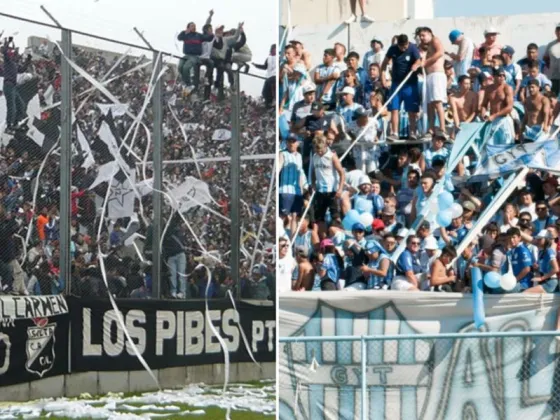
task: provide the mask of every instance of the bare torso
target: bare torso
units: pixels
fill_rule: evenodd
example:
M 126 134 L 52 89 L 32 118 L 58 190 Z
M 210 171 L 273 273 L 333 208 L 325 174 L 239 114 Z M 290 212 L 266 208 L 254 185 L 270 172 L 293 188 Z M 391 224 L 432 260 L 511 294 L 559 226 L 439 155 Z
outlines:
M 444 72 L 444 56 L 441 56 L 433 65 L 429 66 L 426 70 L 428 74 L 439 72 Z M 437 37 L 433 37 L 432 41 L 427 45 L 427 52 L 426 59 L 430 59 L 436 52 L 437 48 L 435 47 L 440 44 L 440 42 Z
M 490 111 L 490 115 L 493 115 L 499 112 L 503 109 L 507 107 L 507 101 L 508 87 L 511 91 L 511 89 L 508 85 L 504 83 L 505 84 L 493 84 L 487 87 L 486 93 L 486 97 L 488 101 L 487 105 Z
M 455 94 L 451 96 L 451 100 L 455 103 L 458 115 L 459 122 L 465 122 L 470 115 L 475 112 L 478 106 L 478 98 L 477 94 L 471 91 L 468 91 L 464 94 Z
M 545 113 L 545 103 L 548 99 L 539 93 L 539 94 L 534 97 L 532 96 L 528 96 L 524 103 L 527 119 L 527 126 L 542 125 L 546 121 L 547 117 Z

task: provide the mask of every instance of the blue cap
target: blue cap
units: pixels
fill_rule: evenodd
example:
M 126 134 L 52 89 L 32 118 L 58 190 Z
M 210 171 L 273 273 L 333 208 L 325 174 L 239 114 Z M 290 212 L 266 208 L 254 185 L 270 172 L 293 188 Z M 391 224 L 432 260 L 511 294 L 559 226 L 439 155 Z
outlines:
M 366 229 L 365 227 L 362 223 L 358 222 L 356 224 L 355 222 L 353 226 L 352 227 L 352 231 L 364 231 L 364 233 Z
M 453 43 L 464 33 L 457 29 L 455 29 L 450 32 L 449 37 L 450 42 Z
M 379 247 L 375 241 L 368 241 L 365 247 L 366 251 L 372 253 L 381 252 L 381 248 Z
M 515 52 L 515 50 L 510 46 L 506 46 L 502 48 L 501 52 L 504 53 L 509 54 L 507 55 L 513 56 Z

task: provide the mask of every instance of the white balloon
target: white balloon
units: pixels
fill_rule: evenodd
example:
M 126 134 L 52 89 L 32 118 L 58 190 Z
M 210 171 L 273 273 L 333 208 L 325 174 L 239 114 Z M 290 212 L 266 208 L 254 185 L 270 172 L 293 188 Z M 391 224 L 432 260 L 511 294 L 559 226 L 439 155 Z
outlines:
M 509 272 L 503 275 L 502 276 L 500 282 L 500 286 L 503 290 L 507 291 L 511 291 L 516 286 L 517 282 L 517 280 L 514 274 Z
M 361 222 L 366 228 L 371 227 L 372 224 L 374 219 L 373 215 L 369 213 L 362 213 L 359 217 L 360 222 Z
M 453 219 L 460 217 L 463 213 L 463 207 L 458 203 L 453 203 L 450 209 L 452 216 Z

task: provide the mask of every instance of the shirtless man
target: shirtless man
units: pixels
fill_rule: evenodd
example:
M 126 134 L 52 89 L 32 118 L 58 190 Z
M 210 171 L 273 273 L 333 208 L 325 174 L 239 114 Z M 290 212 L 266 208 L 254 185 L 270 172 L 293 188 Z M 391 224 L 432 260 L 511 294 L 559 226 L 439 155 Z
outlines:
M 494 83 L 488 86 L 485 90 L 484 97 L 480 113 L 483 120 L 493 124 L 492 130 L 490 130 L 488 144 L 495 145 L 504 145 L 513 144 L 515 140 L 515 134 L 513 120 L 510 114 L 513 109 L 513 88 L 506 83 L 506 72 L 502 67 L 494 71 Z M 488 110 L 490 115 L 487 115 Z
M 426 70 L 427 74 L 426 83 L 427 87 L 426 100 L 428 104 L 428 133 L 425 135 L 430 138 L 436 133 L 436 112 L 439 123 L 439 132 L 444 134 L 445 120 L 445 116 L 443 104 L 447 102 L 447 78 L 444 69 L 444 47 L 440 40 L 434 36 L 431 29 L 427 27 L 423 27 L 418 29 L 417 33 L 423 47 L 427 48 L 427 54 L 423 66 Z
M 460 91 L 451 95 L 450 98 L 450 103 L 452 111 L 454 124 L 454 129 L 451 136 L 454 140 L 456 134 L 460 129 L 460 123 L 469 123 L 473 121 L 477 114 L 478 108 L 478 98 L 476 93 L 471 90 L 471 80 L 469 76 L 463 75 L 458 80 Z
M 430 286 L 436 291 L 452 292 L 452 286 L 456 281 L 457 277 L 452 269 L 446 269 L 447 265 L 451 263 L 456 257 L 456 252 L 454 246 L 447 246 L 442 249 L 440 257 L 434 261 L 431 267 Z
M 298 275 L 297 279 L 293 283 L 293 291 L 308 291 L 312 290 L 313 285 L 314 281 L 314 272 L 313 267 L 309 260 L 308 250 L 303 247 L 298 246 L 296 249 L 296 259 L 298 266 Z
M 548 133 L 550 126 L 550 100 L 540 93 L 540 88 L 538 80 L 533 79 L 528 82 L 528 95 L 524 102 L 525 113 L 521 128 L 524 140 L 535 141 L 539 140 L 541 135 Z
M 305 65 L 305 66 L 308 71 L 312 68 L 311 56 L 309 52 L 305 50 L 303 45 L 300 41 L 294 40 L 293 39 L 290 43 L 295 49 L 296 61 Z

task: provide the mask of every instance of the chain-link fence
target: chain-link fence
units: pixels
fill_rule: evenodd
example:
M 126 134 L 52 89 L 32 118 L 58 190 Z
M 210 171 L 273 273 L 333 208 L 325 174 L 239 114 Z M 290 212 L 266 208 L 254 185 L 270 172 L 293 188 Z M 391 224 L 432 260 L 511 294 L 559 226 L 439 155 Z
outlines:
M 26 20 L 25 24 L 36 29 L 25 45 L 18 45 L 10 38 L 2 39 L 0 117 L 0 177 L 2 205 L 0 216 L 0 261 L 2 291 L 17 294 L 55 294 L 64 292 L 79 296 L 107 296 L 107 289 L 116 297 L 164 297 L 185 298 L 226 297 L 229 289 L 235 297 L 269 298 L 273 296 L 273 246 L 275 200 L 268 200 L 268 187 L 274 178 L 275 114 L 258 98 L 245 95 L 241 89 L 248 83 L 264 83 L 264 77 L 230 71 L 235 86 L 225 77 L 223 86 L 207 85 L 203 66 L 198 89 L 186 84 L 178 69 L 179 57 L 142 47 Z M 261 283 L 268 286 L 258 293 L 252 291 Z M 200 263 L 210 268 L 211 281 Z M 15 70 L 13 88 L 7 81 Z M 0 13 L 1 19 L 21 19 Z
M 280 337 L 279 384 L 280 420 L 301 418 L 312 419 L 453 419 L 560 419 L 560 365 L 558 357 L 560 349 L 560 335 L 556 332 L 532 332 L 511 331 L 495 333 L 464 333 L 432 335 L 410 335 L 363 337 Z

